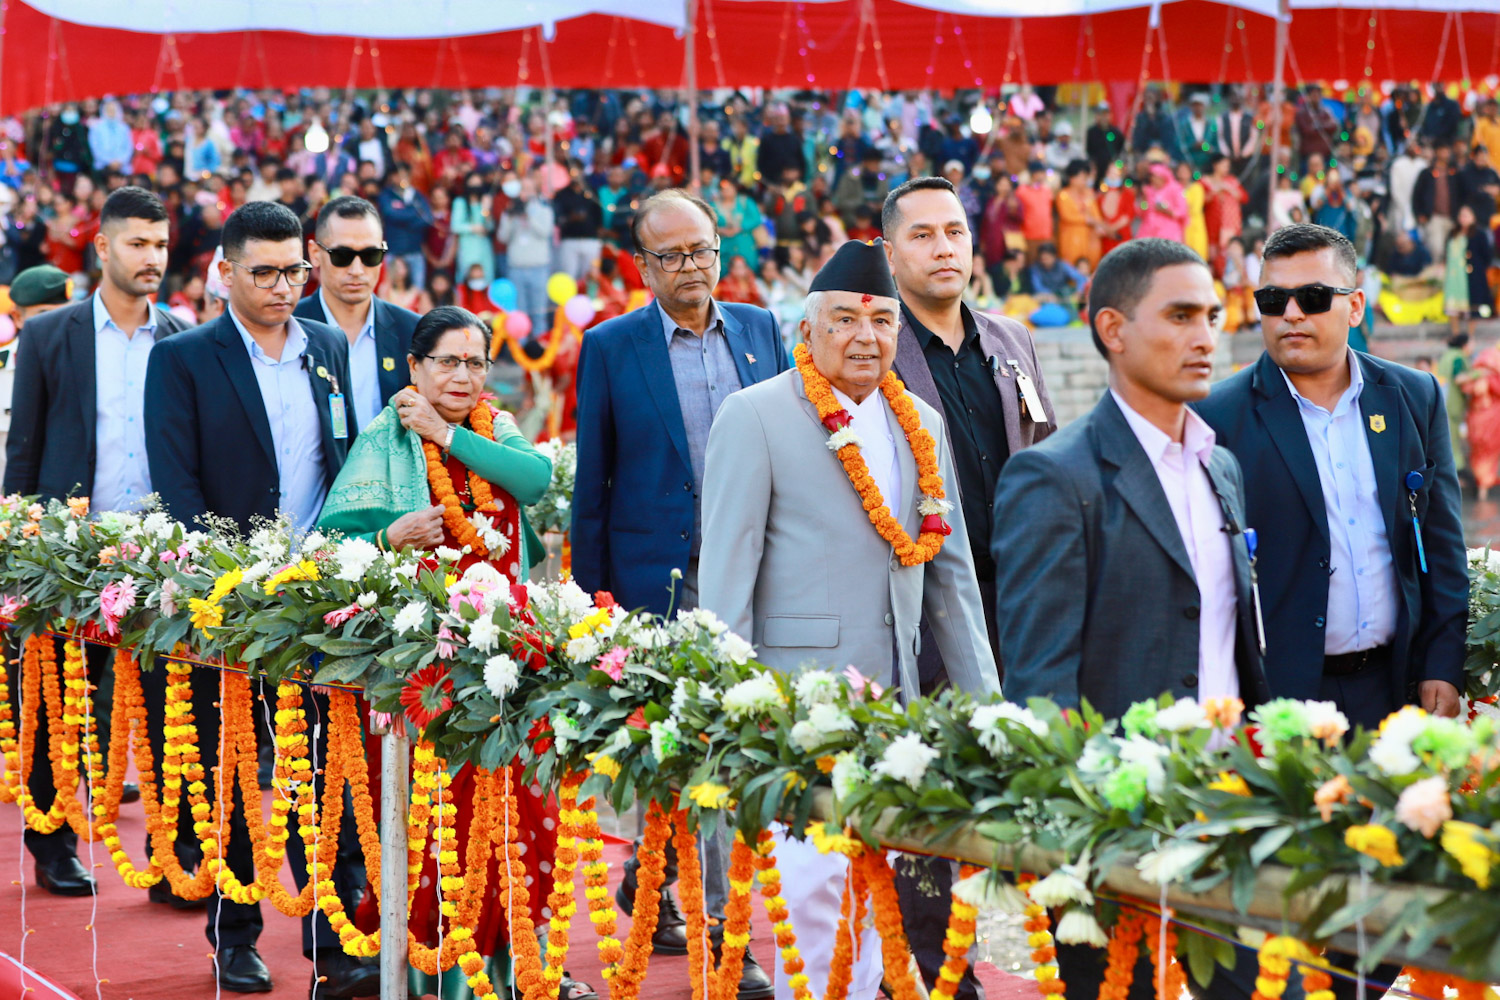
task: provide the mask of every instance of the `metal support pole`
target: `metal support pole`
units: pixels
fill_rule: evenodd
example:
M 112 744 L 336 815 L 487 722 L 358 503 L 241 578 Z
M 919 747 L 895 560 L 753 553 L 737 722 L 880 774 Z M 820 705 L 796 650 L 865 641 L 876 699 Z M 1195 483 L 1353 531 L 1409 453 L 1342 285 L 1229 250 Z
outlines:
M 1271 100 L 1270 128 L 1272 129 L 1266 218 L 1269 223 L 1271 206 L 1274 201 L 1282 152 L 1281 141 L 1284 98 L 1284 70 L 1290 17 L 1289 0 L 1280 0 L 1276 26 L 1274 58 L 1274 71 Z
M 381 869 L 382 891 L 380 902 L 381 947 L 379 959 L 381 978 L 380 1000 L 408 1000 L 408 922 L 406 885 L 408 880 L 407 809 L 409 798 L 410 741 L 403 726 L 398 723 L 394 731 L 388 729 L 382 733 L 381 814 Z
M 690 146 L 689 157 L 689 189 L 696 194 L 701 193 L 700 176 L 701 171 L 699 138 L 700 128 L 698 113 L 698 84 L 696 66 L 696 0 L 685 0 L 684 75 L 688 112 L 687 132 Z

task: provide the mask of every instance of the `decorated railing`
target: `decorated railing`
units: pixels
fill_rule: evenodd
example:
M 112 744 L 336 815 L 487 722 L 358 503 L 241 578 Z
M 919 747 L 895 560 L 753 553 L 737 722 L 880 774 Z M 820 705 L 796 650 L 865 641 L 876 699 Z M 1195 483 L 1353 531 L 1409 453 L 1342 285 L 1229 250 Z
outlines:
M 425 559 L 267 524 L 244 539 L 224 526 L 192 532 L 161 514 L 88 516 L 85 503 L 37 505 L 13 498 L 0 502 L 0 607 L 26 651 L 5 675 L 0 714 L 6 796 L 26 803 L 23 775 L 46 758 L 62 793 L 51 811 L 26 810 L 34 829 L 69 823 L 84 837 L 104 840 L 127 884 L 140 888 L 164 879 L 179 893 L 266 900 L 290 915 L 322 908 L 351 953 L 380 955 L 395 980 L 407 956 L 350 924 L 330 880 L 345 785 L 351 790 L 368 869 L 382 886 L 405 882 L 428 839 L 453 831 L 446 777 L 462 762 L 481 769 L 468 856 L 441 855 L 447 929 L 439 949 L 409 941 L 412 963 L 432 970 L 458 965 L 478 993 L 492 988 L 471 938 L 489 850 L 498 850 L 511 924 L 524 930 L 524 860 L 514 840 L 512 760 L 560 797 L 563 813 L 546 951 L 526 932 L 516 937 L 517 984 L 527 1000 L 554 995 L 566 950 L 578 866 L 613 998 L 637 996 L 645 974 L 664 844 L 675 835 L 685 846 L 703 824 L 735 826 L 726 946 L 717 972 L 701 946 L 691 956 L 694 983 L 717 998 L 736 984 L 752 892 L 763 894 L 790 975 L 801 972 L 767 830 L 775 821 L 853 859 L 847 917 L 857 927 L 866 906 L 884 936 L 887 979 L 903 997 L 916 993 L 879 844 L 958 857 L 975 867 L 954 893 L 947 983 L 962 970 L 976 909 L 996 905 L 1024 912 L 1045 991 L 1059 994 L 1047 906 L 1056 910 L 1058 939 L 1107 945 L 1122 964 L 1139 937 L 1157 957 L 1161 989 L 1210 971 L 1227 946 L 1159 924 L 1163 911 L 1222 936 L 1245 924 L 1274 932 L 1261 951 L 1271 981 L 1301 965 L 1317 988 L 1328 962 L 1298 940 L 1358 949 L 1365 969 L 1386 956 L 1464 981 L 1500 980 L 1493 941 L 1500 901 L 1489 885 L 1500 856 L 1500 737 L 1489 714 L 1448 721 L 1405 708 L 1374 733 L 1353 733 L 1332 705 L 1278 700 L 1243 716 L 1238 702 L 1140 702 L 1117 722 L 1043 703 L 978 703 L 952 692 L 903 704 L 853 669 L 778 675 L 755 663 L 751 647 L 703 610 L 655 620 L 564 582 L 518 585 L 482 566 L 456 574 L 460 552 L 440 550 Z M 226 791 L 235 780 L 255 804 L 252 698 L 260 685 L 276 692 L 277 792 L 269 819 L 250 809 L 256 877 L 243 885 L 217 860 Z M 617 941 L 592 796 L 648 810 L 637 913 L 627 940 Z M 378 837 L 353 698 L 342 686 L 362 687 L 391 749 L 406 731 L 418 741 L 409 772 L 391 752 Z M 187 662 L 218 663 L 225 764 L 210 775 L 197 762 Z M 153 834 L 153 856 L 137 868 L 113 833 L 127 750 L 133 749 Z M 99 747 L 80 641 L 119 644 L 111 746 Z M 1477 553 L 1471 695 L 1489 696 L 1495 572 Z M 310 776 L 304 697 L 306 684 L 335 685 L 321 804 Z M 138 670 L 171 672 L 164 760 L 151 760 Z M 293 897 L 276 880 L 291 836 L 308 846 L 309 889 Z M 701 876 L 685 863 L 680 886 L 692 936 L 702 946 Z M 173 867 L 176 836 L 198 836 L 206 859 L 194 875 Z M 1022 895 L 996 871 L 1052 872 Z M 397 892 L 380 897 L 387 929 L 405 930 Z M 176 802 L 187 796 L 196 829 L 175 830 Z M 37 710 L 48 713 L 51 746 L 33 746 Z M 71 637 L 57 663 L 50 631 Z M 30 710 L 15 712 L 18 688 Z

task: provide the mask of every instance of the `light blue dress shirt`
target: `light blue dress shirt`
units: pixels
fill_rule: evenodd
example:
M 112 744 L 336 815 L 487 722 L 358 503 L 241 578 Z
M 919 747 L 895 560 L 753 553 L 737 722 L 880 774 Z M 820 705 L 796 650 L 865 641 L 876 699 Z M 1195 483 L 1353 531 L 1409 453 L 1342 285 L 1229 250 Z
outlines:
M 1331 412 L 1301 396 L 1288 378 L 1286 383 L 1297 405 L 1316 464 L 1325 505 L 1330 542 L 1330 577 L 1325 632 L 1325 654 L 1334 655 L 1374 648 L 1390 642 L 1395 632 L 1397 609 L 1395 573 L 1368 440 L 1359 401 L 1364 385 L 1362 370 L 1353 351 L 1348 352 L 1351 382 Z
M 144 427 L 144 394 L 147 363 L 154 343 L 158 316 L 154 306 L 148 309 L 148 322 L 138 327 L 132 336 L 128 336 L 114 322 L 98 293 L 93 296 L 93 319 L 95 332 L 96 410 L 96 452 L 95 473 L 90 494 L 92 511 L 116 511 L 136 508 L 151 491 Z
M 387 404 L 381 396 L 379 377 L 379 359 L 374 325 L 375 303 L 372 297 L 367 314 L 357 338 L 351 345 L 349 357 L 351 385 L 349 389 L 358 431 L 362 431 Z M 330 326 L 344 333 L 333 318 L 334 314 L 321 288 L 318 293 L 321 306 Z
M 287 338 L 279 360 L 272 359 L 262 350 L 230 307 L 228 312 L 247 350 L 269 422 L 279 477 L 279 511 L 290 515 L 297 530 L 306 531 L 312 528 L 321 510 L 327 489 L 318 405 L 306 365 L 307 336 L 294 317 L 287 322 Z

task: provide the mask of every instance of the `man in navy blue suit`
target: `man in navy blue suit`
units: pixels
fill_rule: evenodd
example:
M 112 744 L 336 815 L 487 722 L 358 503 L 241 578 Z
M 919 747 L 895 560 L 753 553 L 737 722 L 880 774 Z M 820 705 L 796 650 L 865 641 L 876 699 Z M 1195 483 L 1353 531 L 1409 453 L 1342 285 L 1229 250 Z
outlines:
M 315 295 L 300 300 L 293 315 L 341 329 L 349 341 L 350 382 L 347 390 L 351 418 L 361 431 L 409 381 L 405 361 L 418 314 L 374 296 L 387 250 L 379 212 L 372 203 L 356 196 L 342 195 L 331 200 L 319 210 L 314 237 L 307 242 L 308 257 L 317 270 L 320 287 Z
M 146 373 L 146 438 L 152 484 L 171 516 L 189 524 L 209 512 L 249 530 L 253 518 L 288 515 L 297 529 L 311 530 L 356 432 L 348 406 L 348 340 L 337 330 L 317 321 L 298 319 L 292 313 L 312 267 L 304 258 L 300 219 L 283 204 L 253 201 L 237 209 L 225 224 L 220 275 L 229 292 L 228 307 L 218 319 L 155 344 Z M 232 992 L 268 992 L 271 978 L 255 947 L 262 925 L 259 904 L 243 905 L 212 895 L 208 899 L 207 936 L 215 948 L 218 983 Z M 374 996 L 380 990 L 378 969 L 346 956 L 322 913 L 303 918 L 304 952 L 317 955 L 312 980 L 326 996 Z M 198 667 L 192 674 L 193 704 L 206 768 L 217 764 L 219 673 Z M 240 880 L 253 878 L 253 855 L 241 808 L 234 810 L 224 856 Z M 148 706 L 164 704 L 164 671 L 159 667 L 143 676 Z M 287 847 L 299 887 L 306 876 L 300 841 L 294 837 Z M 190 833 L 177 846 L 185 863 L 193 847 Z M 152 719 L 152 735 L 159 741 L 160 719 Z M 191 832 L 191 818 L 184 813 L 180 828 Z
M 1262 286 L 1255 294 L 1261 312 L 1266 351 L 1256 364 L 1223 381 L 1197 409 L 1243 466 L 1248 524 L 1259 528 L 1258 569 L 1266 632 L 1266 670 L 1272 696 L 1334 701 L 1352 723 L 1372 727 L 1403 704 L 1415 703 L 1443 717 L 1457 715 L 1463 678 L 1468 587 L 1460 502 L 1441 389 L 1433 376 L 1350 349 L 1347 331 L 1360 323 L 1367 304 L 1355 281 L 1355 249 L 1343 235 L 1326 227 L 1302 224 L 1280 228 L 1266 240 Z
M 776 375 L 789 366 L 774 315 L 759 307 L 716 302 L 712 294 L 721 273 L 716 213 L 706 202 L 682 190 L 670 188 L 641 203 L 632 224 L 636 263 L 656 302 L 600 325 L 585 336 L 579 362 L 577 461 L 571 539 L 574 577 L 586 591 L 609 590 L 623 606 L 664 614 L 670 607 L 695 608 L 705 454 L 710 426 L 723 400 L 734 391 Z M 722 922 L 727 894 L 727 845 L 712 837 L 704 850 L 705 893 L 710 913 Z M 686 954 L 685 922 L 666 893 L 653 946 L 659 954 Z M 739 1000 L 760 1000 L 773 994 L 772 983 L 747 949 Z M 633 909 L 635 881 L 633 858 L 617 898 L 628 915 Z

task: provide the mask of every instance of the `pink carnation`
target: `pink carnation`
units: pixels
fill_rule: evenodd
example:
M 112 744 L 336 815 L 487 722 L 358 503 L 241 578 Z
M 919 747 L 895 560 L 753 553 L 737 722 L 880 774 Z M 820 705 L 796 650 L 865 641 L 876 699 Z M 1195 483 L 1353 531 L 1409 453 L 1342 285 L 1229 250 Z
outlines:
M 9 595 L 4 595 L 0 600 L 0 619 L 7 620 L 13 620 L 18 613 L 27 603 L 26 598 Z
M 439 657 L 450 660 L 455 654 L 456 646 L 452 640 L 456 638 L 446 625 L 439 628 L 436 646 Z
M 121 557 L 128 559 L 134 558 L 140 555 L 142 551 L 141 547 L 129 541 L 124 541 L 120 547 Z
M 119 635 L 119 620 L 136 606 L 137 594 L 133 578 L 127 575 L 122 580 L 113 582 L 104 587 L 100 595 L 100 612 L 105 621 L 106 634 L 111 637 Z
M 322 616 L 325 624 L 330 627 L 339 627 L 348 621 L 362 610 L 358 603 L 354 603 L 345 607 L 337 609 Z
M 867 687 L 872 697 L 879 698 L 883 692 L 883 688 L 877 683 L 861 674 L 853 665 L 849 665 L 844 672 L 844 677 L 850 682 L 851 692 L 856 699 L 862 698 Z
M 607 674 L 613 680 L 618 681 L 622 678 L 624 663 L 630 652 L 628 648 L 616 646 L 601 656 L 595 668 Z
M 1401 794 L 1395 807 L 1395 817 L 1409 829 L 1422 833 L 1423 837 L 1431 838 L 1441 829 L 1442 824 L 1453 817 L 1447 779 L 1443 776 L 1435 776 L 1417 782 L 1407 787 Z
M 160 591 L 160 607 L 162 614 L 168 617 L 176 616 L 178 608 L 175 598 L 180 589 L 177 583 L 171 579 L 167 579 L 162 584 Z

